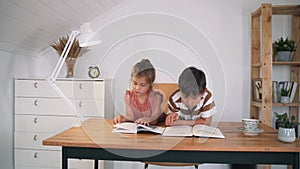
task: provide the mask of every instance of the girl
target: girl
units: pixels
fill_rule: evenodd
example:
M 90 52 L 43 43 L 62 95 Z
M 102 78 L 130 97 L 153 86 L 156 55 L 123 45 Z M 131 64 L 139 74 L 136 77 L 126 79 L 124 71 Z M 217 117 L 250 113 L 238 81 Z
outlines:
M 131 89 L 126 91 L 124 99 L 126 106 L 126 115 L 124 116 L 120 115 L 114 118 L 113 121 L 115 124 L 129 121 L 134 122 L 139 124 L 150 125 L 156 124 L 160 118 L 163 118 L 164 113 L 162 113 L 161 105 L 163 100 L 163 96 L 160 92 L 152 90 L 152 85 L 155 79 L 155 70 L 151 62 L 147 59 L 143 59 L 134 65 L 131 72 Z

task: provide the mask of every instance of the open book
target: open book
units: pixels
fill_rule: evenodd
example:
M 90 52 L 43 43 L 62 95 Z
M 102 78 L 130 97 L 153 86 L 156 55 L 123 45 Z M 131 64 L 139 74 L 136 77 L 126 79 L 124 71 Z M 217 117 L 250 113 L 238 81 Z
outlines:
M 166 127 L 165 131 L 163 132 L 162 136 L 193 136 L 202 137 L 221 138 L 225 138 L 225 137 L 219 129 L 211 126 L 203 125 L 197 124 L 199 125 L 189 126 L 185 125 L 175 126 Z
M 143 131 L 151 132 L 159 134 L 161 134 L 163 133 L 165 129 L 164 127 L 154 126 L 148 126 L 140 124 L 138 124 L 130 122 L 126 122 L 117 124 L 114 125 L 115 129 L 113 129 L 113 132 L 124 133 L 137 133 Z

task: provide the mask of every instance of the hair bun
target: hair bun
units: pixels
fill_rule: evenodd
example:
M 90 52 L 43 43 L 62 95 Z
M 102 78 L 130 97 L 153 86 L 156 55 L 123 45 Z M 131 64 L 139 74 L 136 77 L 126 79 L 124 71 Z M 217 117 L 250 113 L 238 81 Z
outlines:
M 146 62 L 150 63 L 150 60 L 148 59 L 142 59 L 141 62 Z

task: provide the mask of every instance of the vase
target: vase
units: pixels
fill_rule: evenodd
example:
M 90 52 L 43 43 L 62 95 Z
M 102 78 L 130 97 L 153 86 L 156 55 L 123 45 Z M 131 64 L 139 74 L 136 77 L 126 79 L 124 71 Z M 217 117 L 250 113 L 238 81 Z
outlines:
M 290 103 L 290 98 L 287 96 L 281 96 L 281 98 L 280 102 L 283 103 Z
M 282 61 L 286 62 L 291 61 L 291 56 L 292 52 L 290 51 L 278 51 L 277 54 L 277 61 Z
M 67 57 L 65 61 L 65 62 L 67 66 L 67 73 L 66 78 L 69 78 L 73 77 L 74 73 L 74 69 L 76 62 L 77 58 L 71 57 Z
M 278 134 L 278 139 L 283 142 L 290 143 L 294 142 L 296 139 L 295 128 L 285 128 L 279 127 Z

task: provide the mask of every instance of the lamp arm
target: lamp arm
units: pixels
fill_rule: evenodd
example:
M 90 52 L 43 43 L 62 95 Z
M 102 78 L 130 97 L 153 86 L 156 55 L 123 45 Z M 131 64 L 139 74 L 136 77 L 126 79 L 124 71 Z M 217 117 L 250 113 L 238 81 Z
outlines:
M 76 37 L 80 34 L 80 32 L 76 30 L 73 30 L 71 33 L 69 38 L 65 46 L 57 64 L 55 67 L 54 71 L 52 73 L 48 79 L 47 77 L 47 81 L 49 84 L 66 103 L 71 107 L 76 114 L 77 119 L 80 125 L 85 119 L 77 109 L 73 102 L 65 96 L 65 95 L 55 83 L 55 82 L 60 71 L 67 57 L 72 46 L 74 42 Z
M 65 96 L 65 95 L 55 83 L 51 81 L 48 81 L 48 82 L 52 87 L 59 95 L 73 110 L 76 114 L 76 117 L 79 123 L 79 126 L 82 124 L 80 123 L 86 120 L 77 109 L 73 102 Z

